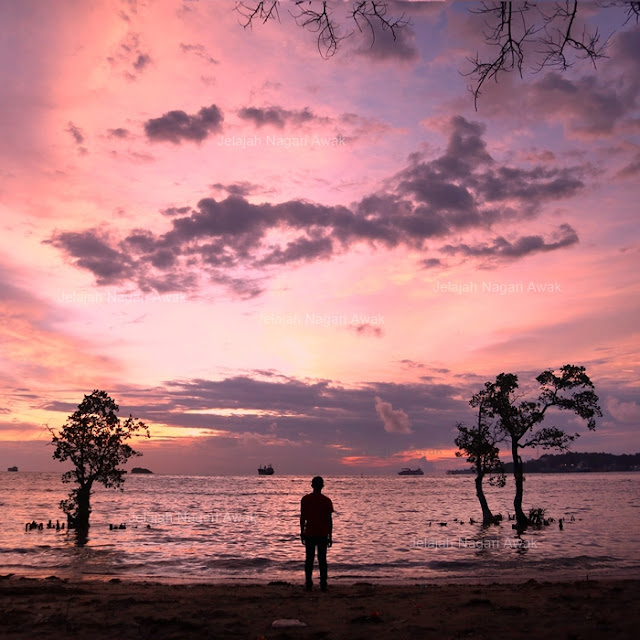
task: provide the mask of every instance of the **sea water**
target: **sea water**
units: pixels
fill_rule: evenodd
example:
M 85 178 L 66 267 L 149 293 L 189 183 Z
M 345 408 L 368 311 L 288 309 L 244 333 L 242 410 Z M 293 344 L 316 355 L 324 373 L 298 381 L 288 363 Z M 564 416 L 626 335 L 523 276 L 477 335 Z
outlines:
M 328 555 L 330 577 L 334 582 L 377 581 L 404 583 L 585 579 L 589 577 L 640 577 L 640 473 L 584 473 L 580 474 L 528 474 L 525 484 L 524 508 L 542 507 L 553 522 L 540 529 L 530 529 L 519 536 L 507 516 L 513 513 L 513 481 L 504 488 L 485 488 L 491 509 L 505 517 L 501 525 L 483 529 L 472 476 L 326 476 L 324 493 L 334 502 L 334 544 Z M 304 552 L 299 536 L 299 499 L 310 490 L 310 478 L 294 476 L 251 477 L 127 475 L 123 491 L 98 488 L 93 495 L 89 544 L 77 549 L 72 534 L 47 528 L 47 522 L 66 521 L 58 506 L 72 485 L 63 485 L 58 473 L 4 473 L 0 473 L 0 573 L 80 579 L 87 577 L 165 580 L 176 582 L 237 582 L 302 581 Z M 25 522 L 44 522 L 44 530 L 25 531 Z

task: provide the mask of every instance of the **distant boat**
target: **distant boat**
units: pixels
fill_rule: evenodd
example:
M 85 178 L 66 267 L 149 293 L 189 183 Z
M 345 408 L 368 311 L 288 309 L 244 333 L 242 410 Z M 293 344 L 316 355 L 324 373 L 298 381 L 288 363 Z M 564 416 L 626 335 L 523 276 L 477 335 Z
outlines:
M 422 472 L 421 468 L 417 468 L 413 470 L 409 468 L 403 468 L 399 473 L 398 471 L 398 475 L 424 475 L 423 470 Z
M 18 472 L 18 467 L 16 466 L 12 466 L 7 469 L 8 472 Z
M 271 464 L 268 465 L 259 467 L 258 471 L 259 475 L 272 475 L 274 474 L 274 470 Z

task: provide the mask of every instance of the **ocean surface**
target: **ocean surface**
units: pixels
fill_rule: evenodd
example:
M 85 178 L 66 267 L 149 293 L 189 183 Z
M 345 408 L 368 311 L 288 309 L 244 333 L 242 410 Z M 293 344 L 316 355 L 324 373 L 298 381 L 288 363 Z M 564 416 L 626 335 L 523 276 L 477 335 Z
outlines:
M 419 476 L 325 477 L 325 492 L 334 502 L 334 544 L 328 553 L 330 581 L 343 582 L 437 583 L 580 579 L 602 577 L 640 577 L 640 473 L 587 473 L 579 474 L 531 474 L 526 477 L 524 507 L 544 507 L 552 525 L 517 536 L 506 516 L 513 511 L 513 481 L 504 488 L 485 488 L 493 512 L 504 514 L 503 524 L 484 530 L 469 519 L 481 519 L 472 476 Z M 264 584 L 276 580 L 302 583 L 304 550 L 299 538 L 299 500 L 310 488 L 310 478 L 291 476 L 250 477 L 127 475 L 123 491 L 97 489 L 93 497 L 89 545 L 81 549 L 74 547 L 72 535 L 46 528 L 48 520 L 66 520 L 57 506 L 72 485 L 62 485 L 59 473 L 4 473 L 0 473 L 0 573 L 42 577 L 160 580 L 174 582 L 242 582 Z M 25 522 L 45 522 L 43 531 L 25 531 Z M 109 530 L 109 524 L 126 524 L 126 529 Z M 566 519 L 561 531 L 557 519 Z

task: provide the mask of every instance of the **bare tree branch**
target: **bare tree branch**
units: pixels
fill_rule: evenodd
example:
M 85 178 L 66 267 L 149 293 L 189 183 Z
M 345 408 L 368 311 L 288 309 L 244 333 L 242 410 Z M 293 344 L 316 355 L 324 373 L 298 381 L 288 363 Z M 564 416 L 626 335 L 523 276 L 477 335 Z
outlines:
M 321 56 L 326 59 L 333 56 L 336 53 L 339 43 L 351 34 L 339 35 L 339 25 L 333 17 L 329 9 L 327 0 L 314 4 L 309 0 L 296 0 L 296 13 L 290 12 L 295 19 L 298 25 L 311 31 L 317 34 L 317 42 L 318 50 Z M 317 4 L 321 4 L 320 8 L 316 8 Z
M 611 37 L 603 38 L 597 29 L 590 31 L 584 26 L 580 32 L 577 19 L 579 4 L 578 0 L 564 0 L 551 3 L 539 3 L 526 1 L 522 3 L 504 2 L 483 3 L 481 7 L 470 12 L 486 15 L 485 25 L 489 30 L 484 32 L 485 42 L 497 48 L 497 54 L 485 59 L 478 54 L 469 60 L 473 66 L 471 71 L 462 75 L 475 77 L 475 83 L 468 88 L 474 96 L 474 105 L 477 111 L 479 98 L 486 81 L 492 79 L 497 81 L 500 74 L 516 71 L 522 78 L 525 58 L 526 45 L 532 43 L 538 44 L 537 54 L 541 57 L 531 68 L 534 73 L 546 68 L 554 68 L 564 71 L 574 65 L 574 59 L 589 59 L 595 67 L 597 60 L 606 57 L 605 53 Z M 637 22 L 640 18 L 640 2 L 622 3 L 627 9 L 627 23 L 635 16 Z M 617 7 L 621 3 L 613 2 Z
M 279 20 L 278 5 L 280 0 L 261 0 L 248 5 L 241 1 L 236 3 L 235 10 L 245 19 L 239 23 L 245 28 L 252 28 L 254 20 L 258 20 L 264 24 L 273 19 Z
M 473 64 L 470 71 L 462 74 L 475 80 L 468 88 L 474 97 L 474 106 L 477 111 L 479 98 L 488 80 L 497 81 L 502 74 L 516 71 L 522 78 L 526 60 L 532 56 L 536 59 L 529 67 L 535 74 L 548 67 L 564 71 L 573 65 L 576 59 L 589 59 L 595 68 L 597 60 L 607 57 L 605 52 L 610 42 L 610 36 L 603 38 L 597 28 L 591 32 L 587 27 L 580 28 L 578 18 L 579 0 L 557 0 L 553 2 L 540 2 L 525 0 L 519 2 L 486 0 L 469 12 L 484 16 L 484 41 L 493 48 L 493 55 L 483 56 L 479 53 L 467 59 Z M 289 11 L 298 25 L 317 34 L 317 46 L 320 54 L 324 59 L 334 56 L 343 40 L 353 35 L 355 29 L 342 32 L 334 13 L 344 4 L 327 0 L 295 0 L 293 11 Z M 375 43 L 377 33 L 389 31 L 395 41 L 399 30 L 411 24 L 402 14 L 399 18 L 388 16 L 388 0 L 352 0 L 351 8 L 340 14 L 356 27 L 360 33 L 367 31 L 371 33 L 372 47 Z M 241 23 L 244 28 L 251 27 L 255 21 L 266 23 L 272 19 L 279 20 L 280 0 L 237 0 L 236 9 L 242 18 Z M 640 1 L 600 0 L 600 6 L 624 8 L 627 16 L 623 26 L 633 20 L 640 23 Z
M 545 23 L 545 36 L 541 37 L 540 41 L 544 48 L 541 52 L 545 55 L 538 67 L 538 71 L 547 66 L 566 70 L 573 64 L 567 57 L 566 53 L 568 49 L 574 49 L 578 58 L 589 59 L 595 67 L 598 59 L 605 57 L 604 51 L 608 45 L 609 37 L 603 43 L 597 29 L 593 32 L 589 32 L 584 28 L 581 35 L 577 40 L 574 36 L 574 29 L 578 6 L 578 0 L 566 0 L 564 4 L 556 3 L 552 4 L 553 10 L 550 14 L 544 13 L 542 9 L 538 9 Z M 554 26 L 559 21 L 560 27 Z
M 542 28 L 532 24 L 528 24 L 525 15 L 536 5 L 526 2 L 514 7 L 512 2 L 495 2 L 490 5 L 483 1 L 481 8 L 469 11 L 490 16 L 484 23 L 489 30 L 484 32 L 485 41 L 489 44 L 500 48 L 498 54 L 488 61 L 481 60 L 479 54 L 472 58 L 467 58 L 474 66 L 473 70 L 463 75 L 477 75 L 476 85 L 469 88 L 474 97 L 474 105 L 477 111 L 477 104 L 483 86 L 487 80 L 493 79 L 497 82 L 499 73 L 517 70 L 521 78 L 524 59 L 524 46 L 527 41 L 532 41 L 534 35 Z
M 612 0 L 605 2 L 597 2 L 596 4 L 604 8 L 619 7 L 625 7 L 626 9 L 627 18 L 623 24 L 623 27 L 635 18 L 636 24 L 640 22 L 640 2 L 636 1 L 620 0 Z
M 387 18 L 387 6 L 386 2 L 375 0 L 362 0 L 355 3 L 350 15 L 361 32 L 368 28 L 371 33 L 372 41 L 371 46 L 375 45 L 375 28 L 377 24 L 384 31 L 390 31 L 395 42 L 397 38 L 397 31 L 409 25 L 410 21 L 404 18 L 404 13 L 398 18 Z
M 294 8 L 289 12 L 299 26 L 317 34 L 317 45 L 320 55 L 325 59 L 332 57 L 337 51 L 341 42 L 353 34 L 353 30 L 342 33 L 329 0 L 296 0 Z M 370 30 L 372 38 L 372 47 L 375 42 L 376 28 L 391 32 L 393 39 L 397 40 L 397 32 L 411 23 L 402 14 L 398 19 L 388 15 L 388 3 L 384 0 L 355 0 L 350 10 L 345 13 L 345 17 L 356 25 L 359 32 Z M 257 0 L 253 2 L 238 1 L 235 8 L 242 18 L 240 24 L 245 28 L 252 27 L 255 20 L 264 24 L 272 19 L 279 20 L 280 0 Z
M 629 2 L 627 12 L 627 19 L 624 24 L 626 24 L 635 17 L 636 24 L 638 24 L 640 20 L 640 2 Z

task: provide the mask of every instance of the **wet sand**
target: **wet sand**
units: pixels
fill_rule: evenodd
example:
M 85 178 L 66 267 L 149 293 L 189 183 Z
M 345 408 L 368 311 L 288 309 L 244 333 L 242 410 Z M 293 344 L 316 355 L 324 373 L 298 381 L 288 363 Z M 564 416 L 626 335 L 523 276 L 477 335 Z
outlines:
M 558 583 L 526 582 L 518 584 L 464 585 L 374 585 L 363 583 L 331 586 L 326 594 L 316 589 L 308 594 L 300 585 L 276 583 L 265 585 L 160 584 L 147 582 L 97 581 L 70 582 L 56 578 L 35 579 L 0 577 L 0 637 L 19 639 L 46 638 L 110 639 L 145 638 L 157 640 L 202 638 L 295 639 L 440 639 L 453 638 L 478 639 L 544 639 L 579 640 L 601 638 L 636 638 L 640 622 L 638 603 L 640 580 L 600 580 Z M 273 621 L 292 618 L 307 624 L 303 627 L 273 628 Z

